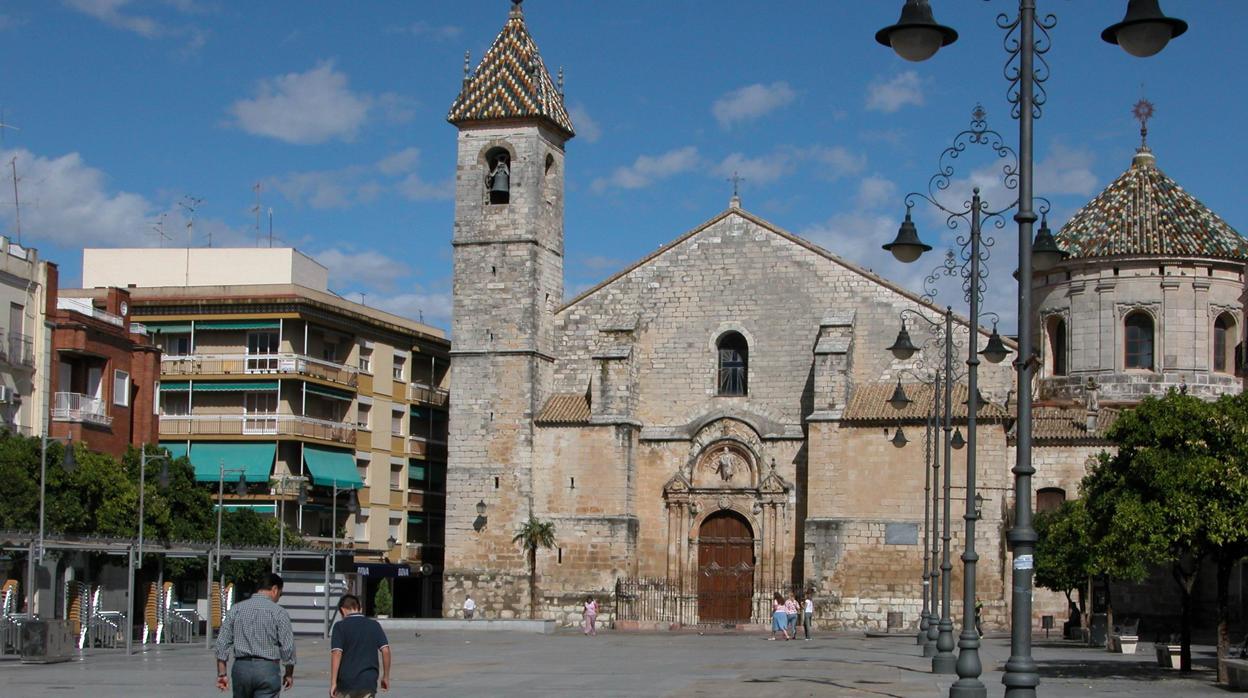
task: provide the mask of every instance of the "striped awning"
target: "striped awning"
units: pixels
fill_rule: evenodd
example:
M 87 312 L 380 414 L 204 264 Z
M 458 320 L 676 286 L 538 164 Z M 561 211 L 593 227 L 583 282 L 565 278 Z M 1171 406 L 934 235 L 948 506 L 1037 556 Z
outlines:
M 192 330 L 192 325 L 189 323 L 144 323 L 150 332 L 158 332 L 164 334 L 189 334 Z
M 217 482 L 222 476 L 222 468 L 224 468 L 224 481 L 236 483 L 240 476 L 250 483 L 267 483 L 270 478 L 275 460 L 276 442 L 236 443 L 204 443 L 194 443 L 191 449 L 190 456 L 195 473 L 196 480 L 202 482 Z
M 207 321 L 195 321 L 194 326 L 196 331 L 220 331 L 266 329 L 278 329 L 281 321 L 274 319 L 257 319 L 255 320 L 229 320 Z
M 186 392 L 190 390 L 190 385 L 189 381 L 164 382 L 162 381 L 159 385 L 161 392 Z
M 332 399 L 347 401 L 351 401 L 356 397 L 352 393 L 328 387 L 313 383 L 305 383 L 307 393 L 309 393 Z
M 232 392 L 255 391 L 277 391 L 279 386 L 278 381 L 196 381 L 193 386 L 193 392 Z

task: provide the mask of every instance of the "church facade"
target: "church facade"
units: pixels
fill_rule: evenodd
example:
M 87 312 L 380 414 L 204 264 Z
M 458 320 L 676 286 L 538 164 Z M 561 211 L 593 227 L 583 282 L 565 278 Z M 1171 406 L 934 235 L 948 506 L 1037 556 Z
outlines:
M 935 371 L 944 367 L 939 331 L 947 310 L 744 210 L 735 196 L 727 209 L 574 299 L 563 299 L 563 181 L 565 146 L 575 133 L 558 83 L 550 78 L 517 4 L 497 38 L 464 83 L 447 119 L 459 129 L 454 248 L 454 297 L 444 605 L 451 616 L 469 594 L 486 617 L 527 617 L 532 581 L 539 615 L 576 623 L 585 595 L 596 595 L 611 614 L 643 616 L 615 594 L 620 584 L 646 581 L 674 608 L 649 615 L 696 623 L 745 623 L 766 617 L 773 591 L 813 590 L 818 619 L 828 627 L 884 628 L 892 617 L 914 628 L 922 605 L 925 566 L 939 573 L 939 545 L 929 527 L 941 478 L 952 479 L 951 596 L 959 599 L 966 449 L 934 471 L 927 464 L 938 443 L 927 428 Z M 1211 311 L 1241 327 L 1242 258 L 1232 254 L 1207 265 L 1171 266 L 1179 294 L 1132 297 L 1123 283 L 1103 308 L 1104 260 L 1075 257 L 1036 282 L 1045 388 L 1036 413 L 1036 487 L 1042 497 L 1073 496 L 1088 456 L 1104 447 L 1102 432 L 1115 411 L 1086 380 L 1094 377 L 1111 386 L 1144 384 L 1135 366 L 1119 370 L 1118 335 L 1092 350 L 1090 336 L 1121 326 L 1137 341 L 1144 336 L 1125 321 L 1139 303 L 1164 332 L 1181 327 L 1192 342 Z M 979 369 L 978 490 L 983 497 L 976 543 L 981 557 L 977 590 L 989 628 L 1008 619 L 1009 557 L 1004 535 L 1012 508 L 1014 345 L 1001 364 L 981 363 Z M 953 331 L 952 427 L 965 430 L 967 345 L 984 348 L 991 333 L 950 312 Z M 527 552 L 514 541 L 519 528 L 532 519 L 554 523 L 555 545 L 537 550 L 535 579 Z M 1190 365 L 1188 384 L 1238 389 L 1234 371 L 1217 373 L 1212 343 L 1208 363 Z M 903 319 L 919 352 L 903 362 L 889 353 Z M 1152 372 L 1180 380 L 1166 361 L 1189 361 L 1191 354 L 1166 344 Z M 914 402 L 900 409 L 888 403 L 899 383 Z M 1107 388 L 1116 400 L 1129 389 Z

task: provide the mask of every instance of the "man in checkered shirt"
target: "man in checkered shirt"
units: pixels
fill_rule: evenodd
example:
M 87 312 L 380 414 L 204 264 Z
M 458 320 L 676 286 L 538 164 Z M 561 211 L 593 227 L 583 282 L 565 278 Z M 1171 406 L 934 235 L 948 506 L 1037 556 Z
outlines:
M 293 687 L 293 672 L 296 661 L 293 633 L 288 612 L 277 603 L 282 593 L 283 581 L 278 574 L 268 574 L 261 582 L 257 593 L 247 600 L 235 604 L 222 623 L 216 646 L 217 672 L 217 686 L 220 691 L 228 690 L 232 676 L 234 698 L 276 698 L 282 690 Z M 231 655 L 235 659 L 232 671 L 228 676 L 226 671 Z

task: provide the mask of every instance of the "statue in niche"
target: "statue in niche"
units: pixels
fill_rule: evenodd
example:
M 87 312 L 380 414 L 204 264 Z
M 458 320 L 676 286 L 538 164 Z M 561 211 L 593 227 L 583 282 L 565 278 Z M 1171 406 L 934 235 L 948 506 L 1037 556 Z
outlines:
M 714 468 L 724 482 L 730 482 L 739 470 L 741 465 L 739 456 L 731 451 L 726 447 L 722 447 L 716 460 Z

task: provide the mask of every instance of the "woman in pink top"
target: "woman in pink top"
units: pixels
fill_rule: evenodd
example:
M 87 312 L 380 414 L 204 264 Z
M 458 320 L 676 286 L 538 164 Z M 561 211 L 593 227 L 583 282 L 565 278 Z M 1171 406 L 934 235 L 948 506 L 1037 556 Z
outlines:
M 593 596 L 587 596 L 584 605 L 584 628 L 583 632 L 588 636 L 596 636 L 596 618 L 598 610 L 598 606 Z

